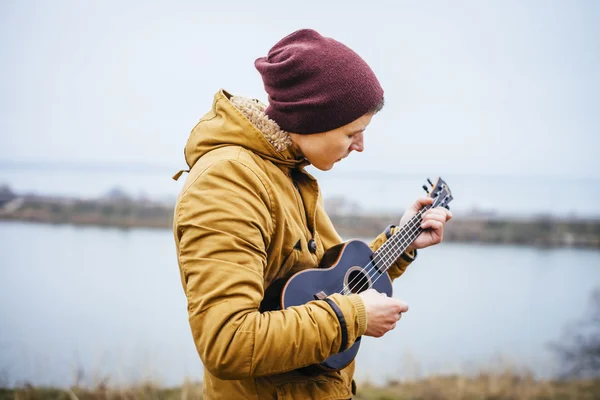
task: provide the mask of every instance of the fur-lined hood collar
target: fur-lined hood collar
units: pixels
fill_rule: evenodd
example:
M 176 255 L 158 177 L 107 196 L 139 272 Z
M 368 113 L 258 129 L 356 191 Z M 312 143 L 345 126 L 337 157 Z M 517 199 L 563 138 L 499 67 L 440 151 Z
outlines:
M 265 105 L 257 100 L 234 96 L 223 90 L 219 90 L 215 95 L 212 109 L 199 122 L 192 131 L 185 148 L 185 156 L 187 164 L 191 168 L 201 156 L 208 152 L 224 146 L 241 146 L 277 164 L 282 164 L 289 167 L 300 167 L 308 164 L 304 157 L 293 147 L 289 133 L 282 131 L 276 123 L 265 115 Z

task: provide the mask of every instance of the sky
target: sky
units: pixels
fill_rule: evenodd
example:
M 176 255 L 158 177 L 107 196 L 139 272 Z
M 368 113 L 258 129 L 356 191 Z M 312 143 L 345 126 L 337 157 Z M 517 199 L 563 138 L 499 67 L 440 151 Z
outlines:
M 385 89 L 386 107 L 373 120 L 365 135 L 365 152 L 352 155 L 334 168 L 333 173 L 373 172 L 526 175 L 599 178 L 600 117 L 600 2 L 594 1 L 306 1 L 299 2 L 265 1 L 74 1 L 0 1 L 0 165 L 52 164 L 161 166 L 175 171 L 185 167 L 183 148 L 192 127 L 210 108 L 214 93 L 223 88 L 234 94 L 268 100 L 253 60 L 264 55 L 281 38 L 299 28 L 312 28 L 349 46 L 369 63 Z

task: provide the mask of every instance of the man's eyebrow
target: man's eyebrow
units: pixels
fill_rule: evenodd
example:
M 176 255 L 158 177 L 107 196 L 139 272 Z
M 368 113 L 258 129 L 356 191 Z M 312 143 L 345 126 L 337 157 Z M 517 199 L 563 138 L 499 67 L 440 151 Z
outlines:
M 360 128 L 355 130 L 354 130 L 348 133 L 349 134 L 356 134 L 364 131 L 367 128 Z

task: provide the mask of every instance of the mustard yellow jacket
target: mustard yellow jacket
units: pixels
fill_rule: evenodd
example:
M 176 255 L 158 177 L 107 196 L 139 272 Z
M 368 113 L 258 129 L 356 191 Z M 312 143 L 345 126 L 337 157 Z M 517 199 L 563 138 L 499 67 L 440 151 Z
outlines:
M 266 288 L 273 280 L 317 265 L 326 250 L 342 241 L 325 212 L 317 181 L 303 169 L 307 162 L 291 148 L 278 152 L 271 141 L 232 103 L 230 94 L 220 90 L 215 96 L 212 108 L 193 129 L 185 148 L 185 157 L 190 170 L 177 202 L 174 215 L 174 232 L 182 285 L 187 297 L 189 320 L 195 345 L 204 366 L 204 398 L 211 399 L 347 399 L 352 398 L 354 362 L 342 371 L 307 376 L 296 370 L 302 367 L 320 362 L 339 351 L 342 339 L 340 322 L 330 305 L 320 300 L 278 311 L 260 312 L 259 307 Z M 342 311 L 347 325 L 348 347 L 366 331 L 366 314 L 361 298 L 355 294 L 347 295 L 335 294 L 330 297 Z M 401 258 L 389 271 L 392 279 L 402 274 L 409 263 Z M 370 245 L 375 250 L 387 239 L 382 232 Z M 311 238 L 317 244 L 312 253 L 307 246 Z

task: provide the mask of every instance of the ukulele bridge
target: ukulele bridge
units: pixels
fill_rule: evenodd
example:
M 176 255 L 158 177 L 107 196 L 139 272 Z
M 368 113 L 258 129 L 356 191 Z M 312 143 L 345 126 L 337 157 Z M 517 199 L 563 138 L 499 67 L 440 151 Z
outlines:
M 314 294 L 314 298 L 317 300 L 322 300 L 326 298 L 327 296 L 327 294 L 323 291 L 317 292 L 319 293 Z

